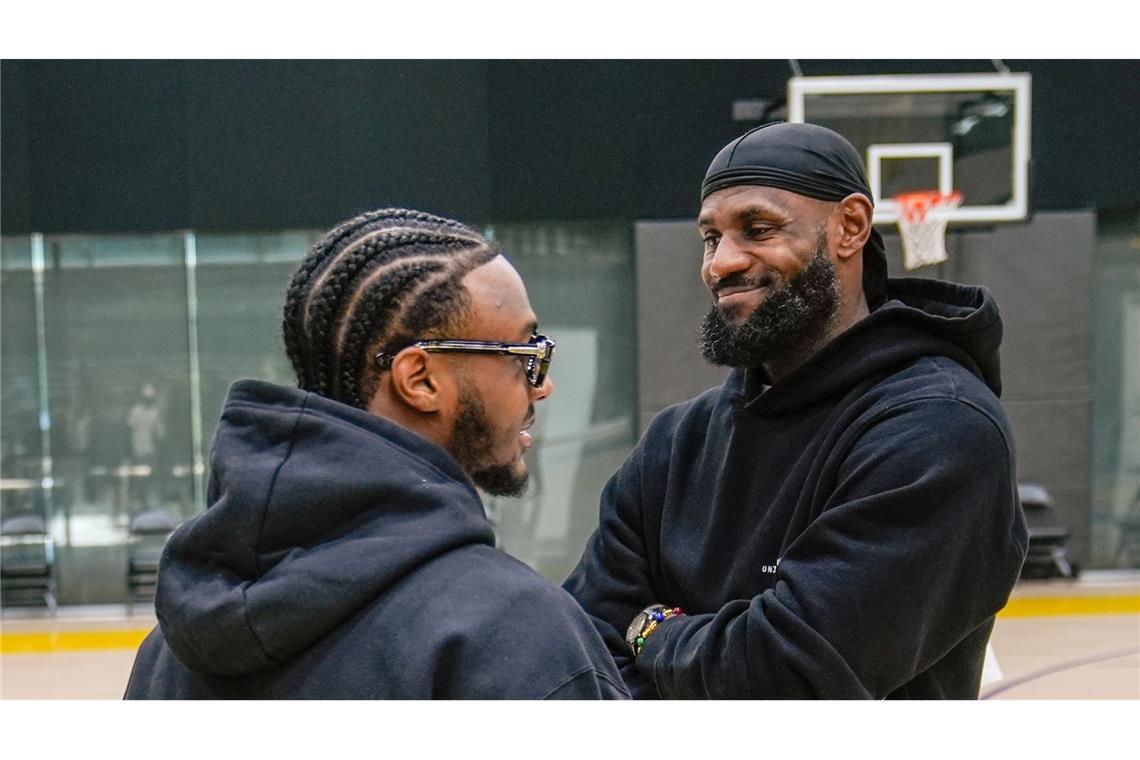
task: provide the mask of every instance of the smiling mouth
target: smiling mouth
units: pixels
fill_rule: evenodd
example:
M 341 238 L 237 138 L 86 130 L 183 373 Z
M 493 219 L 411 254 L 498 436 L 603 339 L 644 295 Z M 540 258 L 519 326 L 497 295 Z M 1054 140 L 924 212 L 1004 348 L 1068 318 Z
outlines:
M 765 273 L 755 280 L 745 283 L 735 285 L 723 286 L 715 288 L 714 292 L 717 300 L 740 294 L 761 290 L 768 288 L 774 283 L 774 278 L 771 274 Z

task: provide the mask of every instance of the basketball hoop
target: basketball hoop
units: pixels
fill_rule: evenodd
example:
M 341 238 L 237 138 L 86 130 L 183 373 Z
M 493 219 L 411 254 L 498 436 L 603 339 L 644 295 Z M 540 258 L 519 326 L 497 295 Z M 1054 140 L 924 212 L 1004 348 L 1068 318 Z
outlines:
M 940 263 L 947 260 L 945 245 L 945 230 L 951 214 L 961 203 L 963 196 L 960 192 L 922 191 L 902 194 L 894 197 L 898 210 L 897 222 L 902 242 L 904 257 L 904 268 L 912 270 L 922 266 Z

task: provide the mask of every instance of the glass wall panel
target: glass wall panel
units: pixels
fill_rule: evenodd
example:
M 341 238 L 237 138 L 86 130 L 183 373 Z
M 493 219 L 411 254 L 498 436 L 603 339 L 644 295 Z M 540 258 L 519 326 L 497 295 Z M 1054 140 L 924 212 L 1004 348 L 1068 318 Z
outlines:
M 29 238 L 4 238 L 0 260 L 0 445 L 2 452 L 0 503 L 4 516 L 27 510 L 43 515 L 54 537 L 60 603 L 105 603 L 129 600 L 127 576 L 130 519 L 145 510 L 165 510 L 178 522 L 201 508 L 194 462 L 208 463 L 209 448 L 227 389 L 236 378 L 257 377 L 288 385 L 294 382 L 279 331 L 284 294 L 293 269 L 322 231 L 301 231 L 254 235 L 155 235 L 46 238 L 38 250 Z M 632 240 L 629 224 L 519 224 L 490 228 L 525 278 L 542 329 L 560 341 L 551 375 L 557 387 L 553 397 L 541 405 L 531 455 L 533 488 L 521 499 L 487 499 L 487 510 L 498 529 L 500 545 L 557 582 L 570 572 L 596 524 L 599 492 L 634 443 L 635 390 Z M 35 249 L 43 252 L 40 279 L 33 265 Z M 37 331 L 37 304 L 43 304 L 42 338 Z
M 42 439 L 39 422 L 40 415 L 35 290 L 30 238 L 6 237 L 0 240 L 0 519 L 22 512 L 33 511 L 46 518 L 41 488 L 42 468 Z
M 1092 545 L 1091 564 L 1096 567 L 1140 567 L 1140 210 L 1119 213 L 1101 213 L 1098 222 L 1098 237 L 1094 273 L 1094 336 L 1094 391 Z
M 635 312 L 632 225 L 621 223 L 518 224 L 497 226 L 488 230 L 522 274 L 542 331 L 559 341 L 551 372 L 555 393 L 539 405 L 534 432 L 536 443 L 528 457 L 532 478 L 532 488 L 522 499 L 488 499 L 489 512 L 499 525 L 500 546 L 551 579 L 560 583 L 576 565 L 588 537 L 597 526 L 598 502 L 602 488 L 632 447 L 636 433 Z
M 197 241 L 197 325 L 200 373 L 203 458 L 208 467 L 209 449 L 228 387 L 237 379 L 252 377 L 291 386 L 296 383 L 281 339 L 281 323 L 284 295 L 293 271 L 321 232 L 288 232 L 279 234 L 198 236 Z
M 163 509 L 180 519 L 194 512 L 191 442 L 186 279 L 183 238 L 180 234 L 124 237 L 49 237 L 46 243 L 45 302 L 47 359 L 52 423 L 50 438 L 55 474 L 54 500 L 58 521 L 59 596 L 62 603 L 121 602 L 127 595 L 127 530 L 130 517 L 144 510 Z

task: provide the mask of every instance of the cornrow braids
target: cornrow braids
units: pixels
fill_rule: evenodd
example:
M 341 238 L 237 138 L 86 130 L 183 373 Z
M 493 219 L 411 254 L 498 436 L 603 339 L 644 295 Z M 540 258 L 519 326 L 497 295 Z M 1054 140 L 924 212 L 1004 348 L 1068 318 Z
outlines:
M 358 283 L 376 269 L 385 271 L 400 261 L 409 247 L 436 246 L 444 250 L 456 250 L 465 246 L 478 245 L 476 240 L 431 232 L 423 232 L 401 228 L 370 233 L 368 237 L 346 248 L 314 282 L 306 312 L 307 332 L 311 345 L 318 346 L 329 344 L 336 332 L 335 344 L 340 344 L 349 321 L 343 313 L 346 291 L 352 290 L 359 291 Z M 339 351 L 331 355 L 321 352 L 316 355 L 315 390 L 323 395 L 335 396 L 336 390 L 334 379 L 340 355 Z M 355 301 L 356 296 L 351 296 L 349 303 Z
M 461 223 L 422 212 L 397 208 L 387 208 L 367 212 L 339 224 L 317 242 L 295 272 L 286 293 L 283 326 L 283 335 L 287 354 L 298 375 L 300 387 L 309 387 L 311 378 L 301 375 L 302 368 L 306 368 L 310 348 L 306 339 L 304 310 L 309 298 L 312 277 L 319 275 L 341 249 L 361 235 L 402 221 L 438 228 L 475 233 Z
M 384 288 L 381 280 L 362 290 L 354 310 L 350 328 L 343 342 L 341 380 L 346 398 L 351 399 L 354 392 L 364 404 L 375 392 L 380 374 L 372 359 L 382 349 L 395 350 L 419 339 L 450 334 L 468 313 L 469 296 L 460 283 L 466 273 L 497 255 L 497 250 L 488 247 L 482 251 L 468 251 L 469 261 L 466 266 L 447 269 L 427 264 L 410 265 L 419 270 L 415 283 L 393 298 L 388 319 L 381 310 L 384 299 L 374 297 L 373 289 Z
M 406 337 L 410 342 L 431 332 L 453 328 L 465 313 L 468 298 L 460 283 L 466 274 L 499 254 L 499 250 L 474 230 L 459 222 L 413 210 L 389 208 L 366 213 L 338 225 L 317 242 L 296 270 L 287 291 L 283 319 L 283 338 L 300 387 L 363 409 L 375 391 L 379 374 L 370 358 L 375 348 Z

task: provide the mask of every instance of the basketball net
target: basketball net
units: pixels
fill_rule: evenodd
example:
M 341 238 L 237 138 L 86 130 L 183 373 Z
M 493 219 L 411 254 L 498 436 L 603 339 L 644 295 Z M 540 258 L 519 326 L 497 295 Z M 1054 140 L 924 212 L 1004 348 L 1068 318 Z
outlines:
M 942 193 L 938 191 L 922 191 L 903 194 L 893 197 L 898 207 L 898 217 L 897 222 L 902 242 L 905 269 L 912 270 L 922 266 L 941 263 L 947 260 L 945 245 L 945 230 L 951 214 L 959 205 L 963 198 L 961 192 Z

